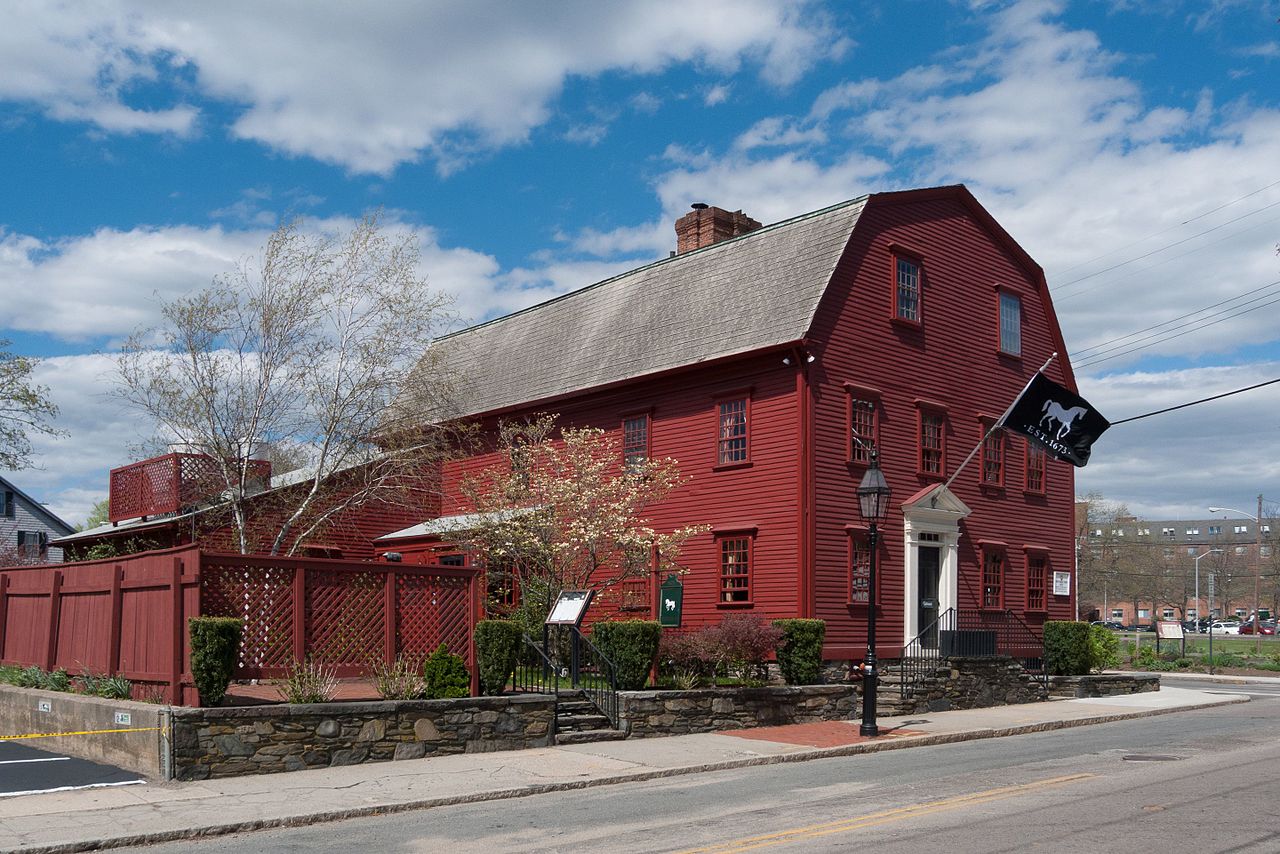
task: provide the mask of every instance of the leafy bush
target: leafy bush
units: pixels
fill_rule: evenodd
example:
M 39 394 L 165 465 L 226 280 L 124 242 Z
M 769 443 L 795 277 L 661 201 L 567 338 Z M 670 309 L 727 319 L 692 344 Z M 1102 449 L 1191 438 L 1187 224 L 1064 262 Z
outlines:
M 53 671 L 46 673 L 41 672 L 40 683 L 37 687 L 44 690 L 62 692 L 69 692 L 72 688 L 71 680 L 67 672 L 60 668 Z
M 1060 675 L 1084 675 L 1089 673 L 1093 665 L 1090 641 L 1090 624 L 1074 621 L 1047 621 L 1044 626 L 1044 648 L 1047 666 L 1051 674 Z
M 1090 655 L 1090 669 L 1099 671 L 1117 667 L 1120 663 L 1119 648 L 1119 640 L 1116 634 L 1102 626 L 1090 625 L 1088 638 Z
M 102 678 L 98 684 L 97 695 L 103 698 L 125 700 L 132 698 L 132 682 L 120 674 Z
M 370 668 L 375 687 L 380 697 L 390 700 L 403 700 L 422 699 L 425 695 L 425 684 L 417 663 L 400 656 L 390 666 L 381 661 L 373 663 Z
M 659 646 L 659 669 L 662 677 L 669 678 L 677 689 L 686 690 L 695 688 L 715 676 L 717 655 L 711 648 L 704 629 L 696 632 L 682 633 L 663 633 Z
M 523 643 L 523 631 L 520 624 L 511 620 L 482 620 L 476 623 L 474 638 L 481 693 L 490 696 L 501 694 L 505 689 L 507 681 L 515 669 Z
M 195 617 L 188 621 L 191 646 L 191 665 L 193 677 L 201 705 L 208 707 L 218 705 L 224 697 L 238 658 L 242 634 L 243 621 L 239 619 L 224 617 Z
M 592 641 L 615 666 L 619 690 L 640 690 L 645 687 L 658 652 L 662 634 L 661 626 L 656 621 L 631 620 L 594 624 L 592 631 Z
M 295 662 L 284 679 L 278 680 L 273 683 L 281 692 L 287 702 L 293 704 L 323 703 L 331 701 L 336 693 L 337 685 L 336 676 L 324 665 L 309 659 L 301 663 Z
M 21 669 L 18 673 L 13 683 L 19 687 L 34 688 L 40 688 L 45 676 L 43 669 L 33 665 Z
M 424 668 L 425 698 L 430 699 L 459 698 L 470 696 L 470 675 L 462 658 L 448 652 L 446 645 L 442 643 L 426 660 Z
M 763 681 L 765 677 L 765 659 L 777 646 L 782 636 L 781 630 L 767 623 L 759 616 L 752 614 L 730 614 L 717 626 L 709 627 L 713 640 L 720 653 L 720 660 L 728 675 L 738 675 L 747 681 Z
M 783 619 L 773 621 L 773 626 L 781 631 L 782 637 L 777 647 L 777 660 L 784 680 L 791 685 L 811 685 L 820 683 L 822 672 L 822 648 L 825 636 L 825 621 L 817 619 Z

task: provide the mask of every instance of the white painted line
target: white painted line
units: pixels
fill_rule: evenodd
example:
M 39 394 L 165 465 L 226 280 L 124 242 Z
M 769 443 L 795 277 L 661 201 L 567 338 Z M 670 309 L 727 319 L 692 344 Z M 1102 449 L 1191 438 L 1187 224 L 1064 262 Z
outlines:
M 37 790 L 10 792 L 0 792 L 0 798 L 60 792 L 107 787 L 116 787 L 147 783 L 142 779 L 110 783 L 101 783 L 78 786 L 68 786 Z
M 0 765 L 19 764 L 60 761 L 67 761 L 72 757 L 58 757 L 40 758 L 17 760 L 0 760 Z

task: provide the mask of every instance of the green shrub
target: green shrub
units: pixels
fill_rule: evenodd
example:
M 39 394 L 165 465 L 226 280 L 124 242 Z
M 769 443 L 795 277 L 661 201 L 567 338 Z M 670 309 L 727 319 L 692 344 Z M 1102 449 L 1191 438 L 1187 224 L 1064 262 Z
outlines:
M 1119 640 L 1116 634 L 1102 626 L 1089 625 L 1090 669 L 1100 671 L 1117 667 L 1120 663 L 1119 648 Z
M 1089 673 L 1092 667 L 1092 658 L 1090 640 L 1090 627 L 1088 623 L 1073 621 L 1047 621 L 1044 626 L 1044 648 L 1047 668 L 1052 675 L 1084 675 Z
M 811 685 L 820 683 L 822 674 L 822 649 L 825 636 L 825 621 L 818 619 L 783 619 L 773 621 L 773 625 L 783 633 L 777 648 L 777 660 L 784 680 L 790 685 Z
M 499 695 L 504 691 L 508 680 L 516 667 L 523 644 L 523 631 L 519 623 L 511 620 L 482 620 L 476 623 L 474 638 L 481 693 L 490 696 Z
M 40 682 L 36 687 L 44 690 L 62 692 L 69 692 L 72 688 L 71 680 L 68 674 L 65 670 L 59 668 L 47 673 L 41 673 Z
M 14 684 L 20 687 L 33 688 L 40 688 L 45 676 L 44 671 L 40 667 L 32 665 L 21 669 L 17 674 L 15 679 Z
M 424 666 L 425 695 L 427 699 L 439 699 L 468 697 L 470 693 L 470 675 L 462 658 L 448 652 L 446 645 L 442 643 L 427 659 Z
M 188 621 L 191 646 L 191 670 L 201 705 L 208 707 L 218 705 L 222 700 L 229 685 L 238 658 L 242 635 L 243 623 L 241 619 L 225 617 L 195 617 Z
M 100 678 L 97 688 L 97 695 L 102 698 L 123 700 L 132 699 L 132 684 L 130 680 L 121 675 L 115 675 Z
M 592 641 L 615 666 L 618 688 L 622 690 L 641 690 L 646 686 L 658 652 L 662 631 L 658 622 L 643 620 L 596 623 L 592 629 Z

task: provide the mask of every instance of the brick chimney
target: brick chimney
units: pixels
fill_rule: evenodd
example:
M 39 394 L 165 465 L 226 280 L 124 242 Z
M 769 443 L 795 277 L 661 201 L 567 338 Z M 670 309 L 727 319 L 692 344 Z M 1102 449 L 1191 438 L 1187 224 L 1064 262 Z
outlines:
M 678 254 L 709 246 L 724 240 L 762 228 L 761 223 L 747 216 L 740 210 L 731 212 L 702 203 L 694 203 L 691 211 L 675 221 Z

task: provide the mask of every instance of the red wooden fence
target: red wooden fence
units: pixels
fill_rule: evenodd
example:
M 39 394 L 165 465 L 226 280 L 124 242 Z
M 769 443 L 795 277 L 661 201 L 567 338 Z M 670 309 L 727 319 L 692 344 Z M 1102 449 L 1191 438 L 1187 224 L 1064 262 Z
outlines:
M 339 677 L 365 675 L 373 662 L 393 663 L 397 656 L 420 660 L 442 643 L 467 661 L 477 688 L 473 631 L 480 605 L 476 569 L 206 553 L 187 547 L 101 561 L 0 569 L 0 663 L 65 669 L 70 673 L 121 674 L 140 686 L 160 686 L 168 703 L 194 704 L 197 700 L 191 676 L 187 619 L 196 616 L 235 616 L 245 620 L 241 658 L 235 679 L 283 677 L 292 663 L 308 658 L 332 668 Z

